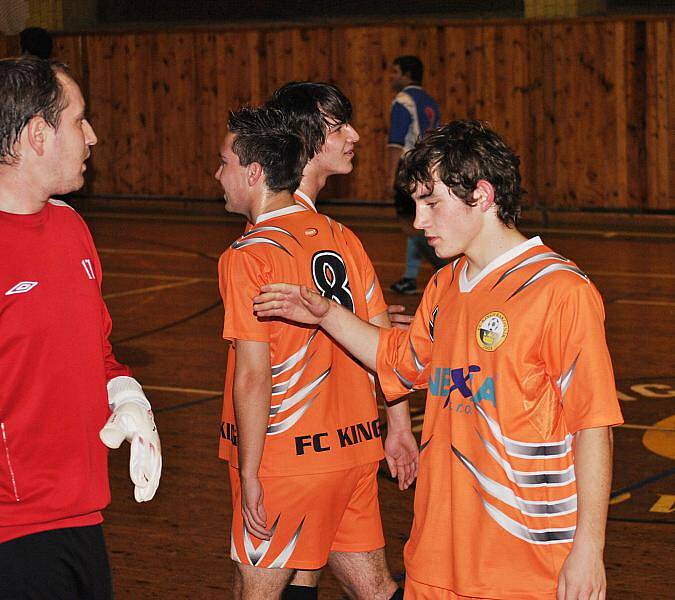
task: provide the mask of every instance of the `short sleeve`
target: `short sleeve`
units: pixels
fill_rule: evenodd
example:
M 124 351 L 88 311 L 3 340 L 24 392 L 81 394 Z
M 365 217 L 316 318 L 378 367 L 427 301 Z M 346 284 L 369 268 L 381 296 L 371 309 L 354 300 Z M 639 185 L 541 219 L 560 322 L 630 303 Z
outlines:
M 406 331 L 397 328 L 381 329 L 377 353 L 377 373 L 382 390 L 387 400 L 393 400 L 414 390 L 427 388 L 433 345 L 433 326 L 435 319 L 436 306 L 435 297 L 436 289 L 433 277 L 426 289 L 411 325 Z
M 400 103 L 395 101 L 392 105 L 388 143 L 390 145 L 404 146 L 406 136 L 412 121 L 412 117 L 406 108 Z
M 270 335 L 269 330 L 269 321 L 257 318 L 253 312 L 253 298 L 260 293 L 260 287 L 269 282 L 269 271 L 258 257 L 243 250 L 237 250 L 230 248 L 220 257 L 218 269 L 219 273 L 219 285 L 224 307 L 224 315 L 223 338 L 231 340 L 240 339 L 254 341 L 269 342 Z
M 581 429 L 622 424 L 623 420 L 617 397 L 611 360 L 605 339 L 604 320 L 605 315 L 602 300 L 596 288 L 589 282 L 575 282 L 574 287 L 565 295 L 557 309 L 551 311 L 542 342 L 542 356 L 548 375 L 556 385 L 560 395 L 563 417 L 569 431 L 573 433 Z

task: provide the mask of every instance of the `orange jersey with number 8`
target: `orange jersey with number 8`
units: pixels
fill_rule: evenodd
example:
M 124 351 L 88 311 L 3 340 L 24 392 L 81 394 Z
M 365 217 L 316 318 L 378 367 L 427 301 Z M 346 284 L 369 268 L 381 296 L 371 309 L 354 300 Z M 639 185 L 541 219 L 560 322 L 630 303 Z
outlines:
M 347 228 L 326 216 L 297 205 L 262 215 L 221 257 L 219 263 L 219 281 L 225 309 L 223 337 L 233 341 L 235 348 L 229 351 L 220 439 L 220 456 L 238 468 L 237 434 L 233 405 L 233 387 L 237 340 L 269 342 L 272 377 L 271 405 L 264 451 L 259 476 L 288 475 L 334 471 L 381 460 L 383 453 L 373 379 L 365 369 L 317 328 L 292 325 L 283 321 L 257 318 L 252 312 L 253 300 L 262 285 L 281 281 L 308 286 L 335 300 L 367 321 L 387 309 L 374 268 L 357 237 Z

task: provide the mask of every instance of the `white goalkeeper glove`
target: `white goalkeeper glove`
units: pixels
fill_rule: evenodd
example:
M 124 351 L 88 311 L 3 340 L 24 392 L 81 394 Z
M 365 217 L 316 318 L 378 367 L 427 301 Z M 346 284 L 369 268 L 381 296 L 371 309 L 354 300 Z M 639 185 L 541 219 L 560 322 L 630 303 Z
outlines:
M 162 461 L 160 441 L 150 404 L 137 380 L 126 376 L 119 376 L 110 380 L 107 385 L 109 404 L 112 414 L 99 434 L 100 438 L 106 446 L 116 450 L 125 439 L 131 443 L 129 472 L 131 479 L 135 486 L 134 494 L 137 502 L 149 501 L 153 498 L 158 487 L 161 474 Z

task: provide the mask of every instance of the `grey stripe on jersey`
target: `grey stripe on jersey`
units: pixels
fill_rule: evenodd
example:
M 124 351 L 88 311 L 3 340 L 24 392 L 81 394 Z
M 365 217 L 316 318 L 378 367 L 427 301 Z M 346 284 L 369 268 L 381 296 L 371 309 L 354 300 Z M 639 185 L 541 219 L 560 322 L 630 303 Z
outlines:
M 295 367 L 305 356 L 311 343 L 318 332 L 318 329 L 313 331 L 305 345 L 283 362 L 272 366 L 271 368 L 272 376 L 274 377 Z
M 319 394 L 317 393 L 301 407 L 301 408 L 285 419 L 268 426 L 267 435 L 274 435 L 285 432 L 293 426 L 305 413 Z
M 558 253 L 552 252 L 543 252 L 545 253 L 540 253 L 525 259 L 516 265 L 505 271 L 492 287 L 492 290 L 511 274 L 525 267 L 535 263 L 547 260 L 552 260 L 561 261 L 565 263 L 570 263 L 571 261 Z
M 375 288 L 376 282 L 376 276 L 373 276 L 373 279 L 369 288 L 366 294 L 366 302 L 370 302 L 373 296 Z
M 575 474 L 573 465 L 564 470 L 542 471 L 518 471 L 513 469 L 510 463 L 501 456 L 495 446 L 478 433 L 479 436 L 491 457 L 501 466 L 508 479 L 520 487 L 558 487 L 567 485 L 575 481 Z
M 493 497 L 518 510 L 524 515 L 534 517 L 546 517 L 571 514 L 577 511 L 577 494 L 555 501 L 550 502 L 542 501 L 529 501 L 520 497 L 510 488 L 486 476 L 466 457 L 453 445 L 451 450 L 460 461 L 474 476 L 483 490 Z
M 570 543 L 573 541 L 576 527 L 562 528 L 536 529 L 531 529 L 520 523 L 512 519 L 488 502 L 479 494 L 480 499 L 489 516 L 508 532 L 520 539 L 532 544 L 542 545 L 564 543 Z
M 270 417 L 277 415 L 279 413 L 287 411 L 292 408 L 303 400 L 317 388 L 327 377 L 331 371 L 331 366 L 313 380 L 299 390 L 295 394 L 284 399 L 280 404 L 271 405 L 270 410 Z
M 271 245 L 275 247 L 280 249 L 285 252 L 290 256 L 294 256 L 284 246 L 277 242 L 271 239 L 264 237 L 253 237 L 235 241 L 231 246 L 231 248 L 237 250 L 249 246 L 260 244 L 264 244 Z
M 261 226 L 259 227 L 255 227 L 242 235 L 241 238 L 247 238 L 253 235 L 266 232 L 277 232 L 289 236 L 299 244 L 301 244 L 296 237 L 290 232 L 282 228 L 275 226 Z
M 273 385 L 272 388 L 272 396 L 284 394 L 297 383 L 306 369 L 312 358 L 315 355 L 313 354 L 308 357 L 307 361 L 303 364 L 300 370 L 295 373 L 287 380 Z
M 512 456 L 521 458 L 530 459 L 561 457 L 567 455 L 571 450 L 573 437 L 570 433 L 562 441 L 557 441 L 538 443 L 523 442 L 514 440 L 504 436 L 497 422 L 490 418 L 479 404 L 474 404 L 475 408 L 485 421 L 496 440 L 505 448 L 506 453 Z
M 398 369 L 394 368 L 393 371 L 401 383 L 406 389 L 413 390 L 414 386 L 414 384 L 407 379 L 402 375 L 399 373 Z
M 575 266 L 567 264 L 555 263 L 543 268 L 533 275 L 515 291 L 511 294 L 507 300 L 509 300 L 534 283 L 546 276 L 559 271 L 566 271 L 571 272 L 577 275 L 585 281 L 588 282 L 589 280 L 585 273 Z
M 580 355 L 580 351 L 575 358 L 572 364 L 568 370 L 564 373 L 561 376 L 558 380 L 557 383 L 561 391 L 561 397 L 564 396 L 568 388 L 575 370 L 577 362 Z

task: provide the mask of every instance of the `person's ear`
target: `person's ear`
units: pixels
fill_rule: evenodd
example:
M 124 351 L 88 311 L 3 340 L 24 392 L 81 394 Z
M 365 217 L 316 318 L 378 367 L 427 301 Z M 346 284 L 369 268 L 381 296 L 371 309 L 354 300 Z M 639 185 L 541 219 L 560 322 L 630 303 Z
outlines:
M 39 116 L 33 116 L 24 129 L 25 140 L 28 144 L 38 156 L 42 156 L 44 153 L 48 135 L 51 133 L 51 127 L 43 117 Z
M 247 166 L 247 181 L 249 186 L 251 187 L 255 186 L 263 175 L 263 169 L 261 163 L 253 162 Z
M 482 212 L 486 212 L 494 205 L 495 197 L 495 193 L 494 188 L 491 183 L 485 180 L 479 180 L 473 192 L 473 199 Z

